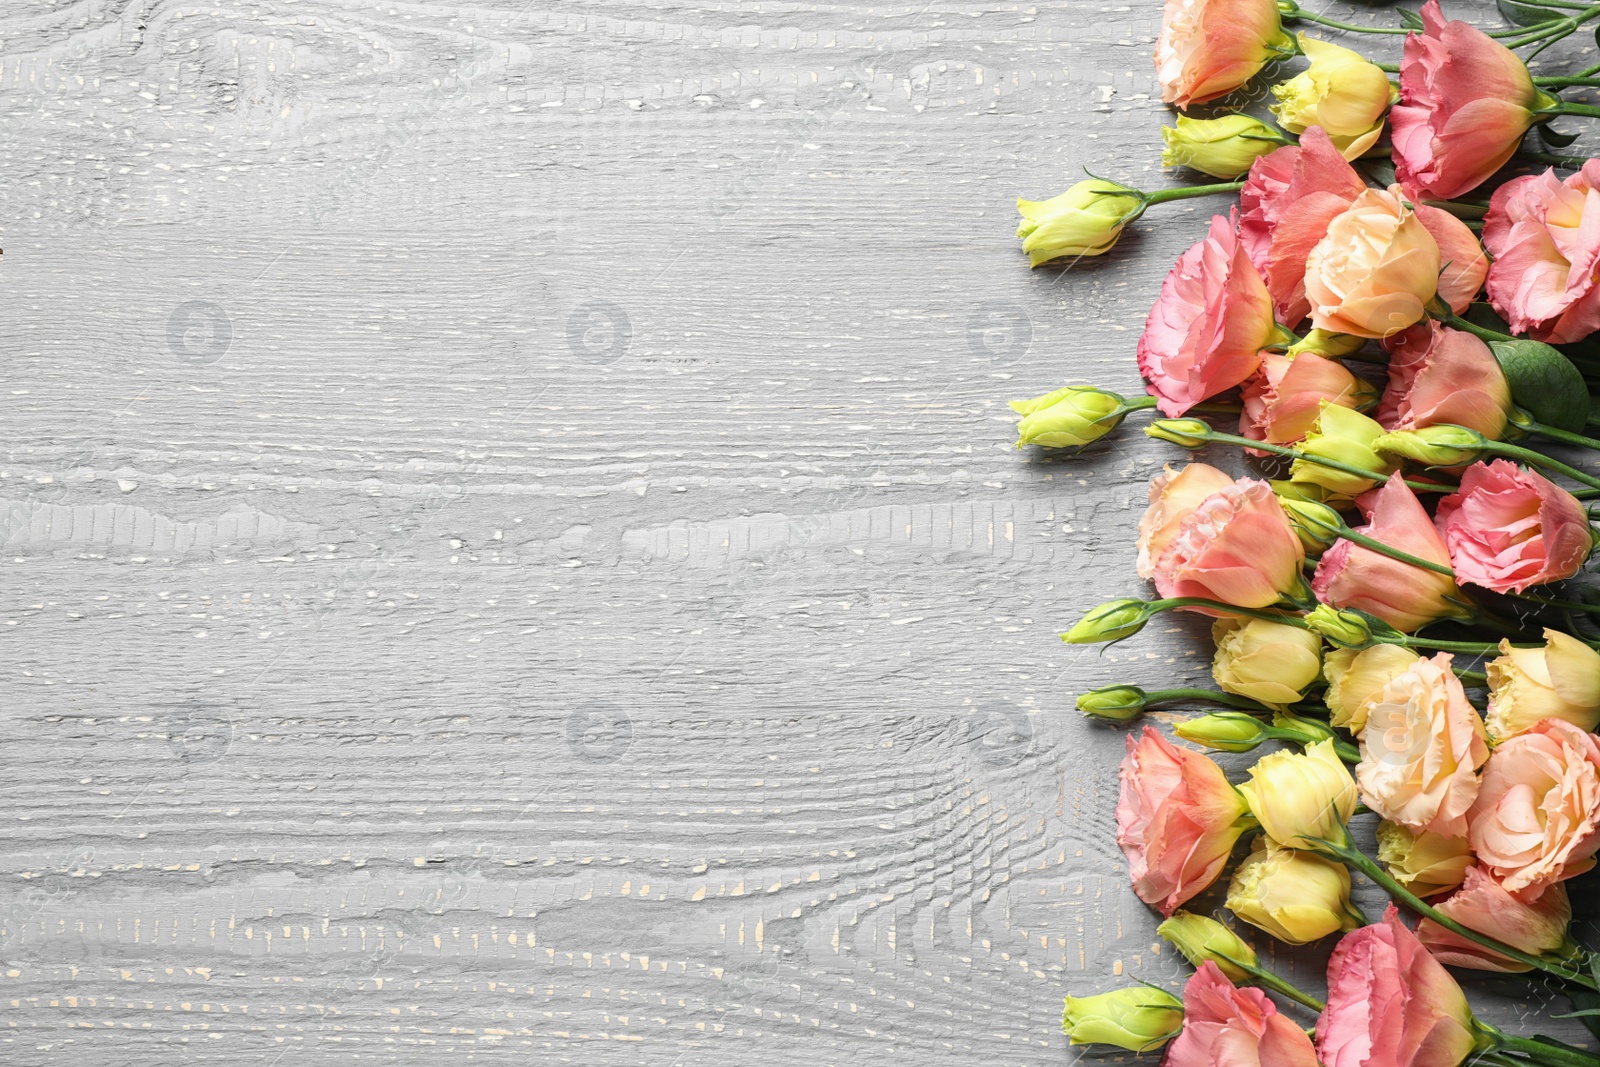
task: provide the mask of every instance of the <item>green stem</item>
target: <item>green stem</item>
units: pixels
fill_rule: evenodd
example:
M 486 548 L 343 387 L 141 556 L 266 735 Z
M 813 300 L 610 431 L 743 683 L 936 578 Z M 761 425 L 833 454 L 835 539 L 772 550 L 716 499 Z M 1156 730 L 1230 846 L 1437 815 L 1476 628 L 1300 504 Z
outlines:
M 1490 206 L 1485 203 L 1475 203 L 1440 200 L 1426 200 L 1425 205 L 1447 211 L 1458 218 L 1469 220 L 1481 220 L 1485 218 Z
M 1458 652 L 1478 656 L 1486 656 L 1497 655 L 1500 650 L 1498 644 L 1492 644 L 1471 642 L 1441 641 L 1418 637 L 1411 635 L 1405 635 L 1397 639 L 1387 639 L 1386 643 L 1392 643 L 1411 648 L 1420 648 L 1438 651 Z M 1523 647 L 1540 647 L 1532 644 Z
M 1583 157 L 1574 157 L 1548 153 L 1524 151 L 1519 150 L 1516 154 L 1516 158 L 1572 169 L 1581 169 L 1588 159 Z
M 1148 692 L 1145 696 L 1146 704 L 1180 700 L 1201 700 L 1220 704 L 1252 712 L 1272 714 L 1274 709 L 1247 698 L 1222 692 L 1197 688 L 1175 688 Z
M 1529 594 L 1507 593 L 1505 595 L 1518 599 L 1546 606 L 1555 607 L 1592 614 L 1600 614 L 1600 605 L 1591 604 L 1575 601 L 1543 597 Z
M 1376 482 L 1382 482 L 1388 477 L 1387 473 L 1365 469 L 1338 461 L 1315 456 L 1296 449 L 1216 431 L 1211 429 L 1203 440 L 1234 444 L 1296 459 L 1301 459 L 1322 466 L 1359 476 L 1371 478 Z M 1406 484 L 1414 490 L 1428 492 L 1455 492 L 1459 486 L 1407 480 Z
M 1548 88 L 1587 87 L 1600 86 L 1600 79 L 1579 75 L 1563 76 L 1536 77 L 1532 79 L 1537 86 Z
M 1600 440 L 1557 428 L 1533 421 L 1528 421 L 1523 427 L 1534 433 L 1568 444 L 1593 450 L 1600 450 Z
M 1272 990 L 1314 1011 L 1322 1011 L 1326 1006 L 1324 1002 L 1304 992 L 1274 973 L 1255 965 L 1232 959 L 1231 957 L 1222 957 L 1229 963 L 1248 974 L 1260 985 Z
M 1560 105 L 1542 110 L 1537 114 L 1544 115 L 1565 115 L 1583 117 L 1595 117 L 1600 118 L 1600 107 L 1576 103 L 1563 100 Z
M 1232 193 L 1242 190 L 1245 184 L 1243 181 L 1236 182 L 1184 187 L 1156 191 L 1145 194 L 1145 204 L 1154 205 L 1179 200 L 1209 195 Z
M 1243 608 L 1206 598 L 1196 597 L 1174 597 L 1149 602 L 1148 606 L 1159 612 L 1186 607 L 1204 607 L 1214 609 L 1226 614 L 1260 619 L 1308 628 L 1299 614 Z
M 1507 1034 L 1491 1025 L 1477 1022 L 1479 1029 L 1487 1033 L 1496 1044 L 1497 1049 L 1515 1052 L 1528 1056 L 1530 1060 L 1545 1067 L 1597 1067 L 1600 1063 L 1600 1058 L 1588 1053 Z
M 1456 575 L 1450 567 L 1429 561 L 1394 548 L 1378 540 L 1357 532 L 1342 523 L 1336 525 L 1324 522 L 1307 513 L 1303 518 L 1324 529 L 1336 532 L 1341 538 L 1404 563 L 1447 576 L 1454 579 Z
M 1462 668 L 1452 668 L 1454 674 L 1462 681 L 1482 684 L 1487 682 L 1487 676 L 1485 673 Z
M 1519 460 L 1531 466 L 1537 466 L 1564 476 L 1592 488 L 1600 488 L 1600 479 L 1586 473 L 1541 453 L 1504 442 L 1491 442 L 1487 451 L 1497 455 Z
M 1530 954 L 1466 927 L 1438 911 L 1405 888 L 1375 861 L 1346 842 L 1323 842 L 1319 851 L 1358 870 L 1384 889 L 1392 899 L 1454 933 L 1490 950 L 1594 991 L 1600 991 L 1600 984 L 1571 963 Z

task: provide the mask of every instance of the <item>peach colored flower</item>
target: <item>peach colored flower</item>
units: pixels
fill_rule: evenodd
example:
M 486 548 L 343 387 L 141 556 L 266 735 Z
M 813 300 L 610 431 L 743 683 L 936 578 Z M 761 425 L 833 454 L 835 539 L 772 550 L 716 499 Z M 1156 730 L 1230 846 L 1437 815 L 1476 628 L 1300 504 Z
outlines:
M 1293 328 L 1311 313 L 1304 282 L 1308 256 L 1326 234 L 1330 223 L 1345 211 L 1368 187 L 1320 127 L 1311 127 L 1301 136 L 1299 145 L 1280 148 L 1254 163 L 1240 196 L 1239 240 L 1266 281 L 1280 322 Z
M 1259 366 L 1261 350 L 1280 339 L 1267 289 L 1236 237 L 1230 220 L 1215 216 L 1207 237 L 1187 250 L 1167 276 L 1136 348 L 1139 367 L 1163 414 L 1178 417 L 1195 404 L 1244 382 Z
M 1594 855 L 1600 844 L 1600 743 L 1595 736 L 1561 719 L 1548 719 L 1498 745 L 1485 767 L 1477 799 L 1469 815 L 1469 840 L 1481 863 L 1508 892 L 1535 892 L 1594 867 Z
M 1233 485 L 1233 479 L 1217 468 L 1201 463 L 1192 463 L 1175 473 L 1170 465 L 1151 480 L 1148 497 L 1149 504 L 1139 523 L 1137 544 L 1138 552 L 1136 567 L 1140 577 L 1147 580 L 1153 576 L 1156 561 L 1177 534 L 1181 521 L 1194 511 L 1204 499 Z
M 1424 319 L 1426 305 L 1437 293 L 1442 263 L 1439 245 L 1396 185 L 1389 190 L 1367 189 L 1346 210 L 1330 222 L 1326 234 L 1312 250 L 1306 263 L 1305 286 L 1313 326 L 1327 331 L 1371 338 L 1386 338 Z
M 1588 160 L 1580 171 L 1561 181 L 1552 170 L 1513 179 L 1495 190 L 1483 228 L 1484 243 L 1495 257 L 1487 278 L 1489 301 L 1514 331 L 1554 345 L 1579 341 L 1600 328 L 1600 160 Z
M 1323 699 L 1330 712 L 1330 724 L 1346 729 L 1359 738 L 1365 728 L 1371 704 L 1382 696 L 1384 688 L 1397 677 L 1409 671 L 1421 658 L 1402 645 L 1376 644 L 1364 649 L 1334 649 L 1324 658 L 1324 671 L 1328 686 Z
M 1334 607 L 1360 609 L 1405 632 L 1412 632 L 1432 621 L 1462 615 L 1461 593 L 1450 578 L 1342 539 L 1322 556 L 1311 584 L 1319 600 Z M 1398 473 L 1378 489 L 1364 495 L 1356 502 L 1368 512 L 1368 522 L 1357 531 L 1410 555 L 1447 566 L 1450 555 L 1425 510 Z
M 1467 831 L 1466 815 L 1478 793 L 1477 771 L 1488 757 L 1484 725 L 1451 668 L 1452 656 L 1442 652 L 1429 659 L 1417 660 L 1409 669 L 1392 679 L 1366 707 L 1367 718 L 1360 742 L 1361 759 L 1354 773 L 1366 805 L 1381 816 L 1416 833 L 1428 832 L 1463 837 Z
M 1490 695 L 1486 724 L 1489 735 L 1498 743 L 1530 729 L 1543 719 L 1560 718 L 1588 732 L 1600 727 L 1600 652 L 1560 630 L 1544 629 L 1545 646 L 1537 648 L 1515 648 L 1508 639 L 1501 642 L 1501 655 L 1487 666 Z
M 1327 974 L 1328 1000 L 1317 1022 L 1317 1048 L 1324 1067 L 1458 1067 L 1474 1050 L 1476 1042 L 1473 1018 L 1465 996 L 1455 981 L 1399 918 L 1397 909 L 1391 904 L 1381 922 L 1359 928 L 1342 938 L 1330 958 Z
M 1413 207 L 1417 217 L 1435 240 L 1440 252 L 1441 270 L 1437 283 L 1438 296 L 1458 314 L 1464 313 L 1483 288 L 1492 265 L 1477 237 L 1463 221 L 1445 210 L 1417 202 Z
M 1390 113 L 1396 170 L 1402 184 L 1434 199 L 1453 199 L 1481 184 L 1510 159 L 1534 121 L 1542 97 L 1520 57 L 1479 30 L 1459 20 L 1446 22 L 1437 0 L 1430 0 L 1420 9 L 1426 31 L 1406 36 L 1400 72 L 1401 101 Z
M 1240 434 L 1255 440 L 1287 445 L 1302 440 L 1317 424 L 1323 402 L 1358 410 L 1376 400 L 1376 391 L 1370 383 L 1353 375 L 1343 364 L 1308 352 L 1294 357 L 1269 352 L 1263 354 L 1259 371 L 1242 387 L 1243 409 L 1240 420 Z
M 1298 593 L 1304 586 L 1300 571 L 1306 554 L 1281 505 L 1265 481 L 1242 479 L 1206 498 L 1180 522 L 1177 532 L 1153 566 L 1153 581 L 1163 597 L 1201 597 L 1244 608 L 1264 608 L 1279 602 L 1287 594 Z
M 1436 524 L 1448 548 L 1457 579 L 1500 592 L 1521 592 L 1531 586 L 1567 579 L 1579 573 L 1595 544 L 1585 505 L 1537 472 L 1503 459 L 1472 464 L 1463 474 L 1459 491 L 1444 498 L 1437 507 Z
M 1135 895 L 1169 915 L 1180 905 L 1212 884 L 1220 874 L 1236 841 L 1248 824 L 1246 803 L 1216 763 L 1201 753 L 1177 748 L 1148 726 L 1139 738 L 1127 737 L 1127 753 L 1120 767 L 1120 796 L 1117 808 L 1118 844 L 1128 859 Z
M 1270 58 L 1294 53 L 1293 41 L 1282 31 L 1279 11 L 1273 0 L 1167 0 L 1155 53 L 1155 63 L 1164 102 L 1184 108 L 1228 94 L 1248 82 Z
M 1307 1034 L 1258 990 L 1236 988 L 1213 962 L 1206 960 L 1184 987 L 1184 1024 L 1178 1037 L 1167 1047 L 1162 1067 L 1317 1067 L 1315 1050 Z
M 1503 435 L 1513 403 L 1507 378 L 1488 346 L 1474 335 L 1431 321 L 1419 324 L 1387 340 L 1384 347 L 1390 352 L 1389 379 L 1377 412 L 1377 420 L 1389 431 L 1420 429 L 1443 423 L 1470 428 L 1495 441 Z
M 1573 911 L 1564 885 L 1551 885 L 1534 899 L 1507 891 L 1479 866 L 1467 869 L 1462 886 L 1450 896 L 1432 904 L 1440 913 L 1471 930 L 1533 955 L 1553 954 L 1566 946 Z M 1533 969 L 1531 965 L 1521 963 L 1450 931 L 1429 919 L 1423 919 L 1417 930 L 1418 939 L 1442 962 L 1452 966 L 1508 973 L 1522 973 Z

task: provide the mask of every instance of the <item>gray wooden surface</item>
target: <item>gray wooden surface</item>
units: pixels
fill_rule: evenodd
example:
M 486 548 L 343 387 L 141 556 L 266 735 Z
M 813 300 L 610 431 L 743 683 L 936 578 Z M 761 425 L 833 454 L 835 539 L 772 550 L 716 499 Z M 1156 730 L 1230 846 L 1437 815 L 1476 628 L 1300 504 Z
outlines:
M 1054 634 L 1094 602 L 1135 589 L 1131 532 L 1150 472 L 1175 454 L 1134 432 L 1071 463 L 1018 454 L 1004 401 L 1080 380 L 1137 391 L 1132 345 L 1164 272 L 1218 203 L 1167 207 L 1100 264 L 1031 274 L 1012 237 L 1014 196 L 1057 193 L 1081 168 L 1161 186 L 1151 64 L 1157 0 L 1036 7 L 982 0 L 877 5 L 227 0 L 13 0 L 0 13 L 0 213 L 4 378 L 0 396 L 0 1053 L 8 1064 L 548 1062 L 594 1064 L 1064 1063 L 1061 995 L 1185 974 L 1130 891 L 1111 834 L 1120 733 L 1085 725 L 1071 705 L 1079 689 L 1122 679 L 1154 685 L 1203 680 L 1210 647 L 1193 621 L 1165 621 L 1110 653 L 1063 647 Z

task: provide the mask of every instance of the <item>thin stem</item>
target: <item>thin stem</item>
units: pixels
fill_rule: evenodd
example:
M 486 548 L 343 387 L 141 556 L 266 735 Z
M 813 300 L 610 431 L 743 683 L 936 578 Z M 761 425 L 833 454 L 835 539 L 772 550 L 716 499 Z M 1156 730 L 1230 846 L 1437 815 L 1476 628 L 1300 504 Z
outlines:
M 1530 421 L 1525 426 L 1529 431 L 1564 443 L 1595 450 L 1600 450 L 1600 439 L 1593 438 L 1543 424 L 1538 422 Z
M 1201 700 L 1225 705 L 1247 711 L 1272 714 L 1274 709 L 1247 698 L 1217 691 L 1195 688 L 1175 688 L 1148 692 L 1144 695 L 1146 704 L 1180 700 Z
M 1306 21 L 1330 27 L 1354 32 L 1389 35 L 1407 35 L 1410 31 L 1404 28 L 1376 27 L 1347 23 L 1309 12 L 1296 6 L 1291 12 L 1286 13 L 1285 17 L 1294 20 Z M 1528 27 L 1515 32 L 1522 33 L 1538 27 Z
M 1233 193 L 1242 190 L 1245 184 L 1242 180 L 1237 182 L 1182 187 L 1151 192 L 1145 194 L 1146 205 L 1154 205 L 1178 200 L 1210 195 Z
M 1487 676 L 1485 673 L 1462 668 L 1452 668 L 1454 674 L 1462 681 L 1482 684 L 1487 682 Z
M 1584 157 L 1575 157 L 1541 152 L 1519 151 L 1515 153 L 1516 158 L 1541 163 L 1572 169 L 1581 169 L 1589 160 Z
M 1256 965 L 1237 960 L 1224 956 L 1223 959 L 1251 976 L 1256 983 L 1272 990 L 1312 1010 L 1320 1012 L 1326 1007 L 1325 1003 L 1299 989 L 1281 977 Z
M 1532 466 L 1537 466 L 1561 474 L 1570 479 L 1592 488 L 1600 488 L 1600 479 L 1586 473 L 1541 453 L 1504 442 L 1491 442 L 1487 450 L 1495 454 L 1517 459 Z
M 1492 951 L 1595 991 L 1600 991 L 1600 984 L 1567 961 L 1561 961 L 1527 953 L 1467 927 L 1441 913 L 1406 889 L 1375 861 L 1347 843 L 1323 842 L 1319 851 L 1356 869 L 1383 888 L 1391 898 L 1448 930 Z
M 1204 607 L 1214 609 L 1227 614 L 1244 616 L 1308 628 L 1300 615 L 1283 612 L 1276 612 L 1244 608 L 1211 599 L 1198 597 L 1177 597 L 1151 601 L 1148 606 L 1158 611 L 1163 611 L 1186 607 Z
M 1533 77 L 1533 81 L 1537 86 L 1548 88 L 1585 87 L 1593 87 L 1600 86 L 1600 79 L 1585 76 L 1581 73 L 1577 75 L 1561 76 Z
M 1490 1035 L 1498 1048 L 1524 1054 L 1534 1062 L 1549 1067 L 1595 1067 L 1600 1064 L 1600 1058 L 1588 1053 L 1511 1035 L 1482 1022 L 1477 1025 Z
M 1566 115 L 1584 117 L 1600 117 L 1600 107 L 1576 103 L 1563 100 L 1561 104 L 1538 112 L 1541 115 Z
M 1388 477 L 1387 473 L 1365 469 L 1338 461 L 1315 456 L 1296 449 L 1211 430 L 1203 440 L 1234 444 L 1296 459 L 1300 459 L 1346 473 L 1370 478 L 1379 483 Z M 1455 492 L 1459 486 L 1407 480 L 1406 484 L 1416 491 Z
M 1454 579 L 1455 575 L 1450 567 L 1429 561 L 1394 548 L 1378 540 L 1357 532 L 1342 523 L 1336 525 L 1324 522 L 1307 513 L 1303 518 L 1324 529 L 1336 532 L 1341 538 L 1404 563 L 1447 576 Z
M 1439 651 L 1459 652 L 1477 656 L 1487 656 L 1499 654 L 1499 644 L 1450 641 L 1441 641 L 1407 635 L 1401 637 L 1388 639 L 1384 643 L 1392 643 L 1412 648 L 1421 648 Z M 1540 647 L 1531 644 L 1523 647 Z
M 1593 614 L 1600 614 L 1600 605 L 1553 598 L 1548 598 L 1530 594 L 1508 593 L 1504 595 L 1541 605 L 1561 608 L 1572 611 L 1578 611 Z

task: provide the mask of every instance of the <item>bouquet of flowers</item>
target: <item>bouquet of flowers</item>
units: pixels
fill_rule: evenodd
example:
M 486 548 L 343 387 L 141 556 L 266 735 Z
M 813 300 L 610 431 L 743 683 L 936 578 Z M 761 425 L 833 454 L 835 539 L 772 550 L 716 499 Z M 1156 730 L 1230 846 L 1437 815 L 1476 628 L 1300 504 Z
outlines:
M 1274 124 L 1242 112 L 1178 118 L 1165 132 L 1164 161 L 1226 181 L 1151 193 L 1093 176 L 1048 201 L 1019 201 L 1023 247 L 1034 266 L 1105 253 L 1147 209 L 1178 198 L 1239 194 L 1168 273 L 1136 349 L 1148 396 L 1133 398 L 1079 384 L 1016 403 L 1020 445 L 1082 449 L 1148 411 L 1146 434 L 1190 450 L 1237 445 L 1262 475 L 1237 478 L 1199 461 L 1157 475 L 1138 531 L 1137 571 L 1159 594 L 1099 605 L 1062 636 L 1071 644 L 1130 640 L 1159 613 L 1179 609 L 1212 617 L 1214 690 L 1106 686 L 1078 697 L 1088 716 L 1129 724 L 1154 705 L 1208 703 L 1221 708 L 1178 723 L 1181 741 L 1230 753 L 1278 742 L 1235 784 L 1215 760 L 1148 727 L 1127 738 L 1116 830 L 1137 896 L 1167 916 L 1159 930 L 1197 969 L 1180 999 L 1149 985 L 1065 1001 L 1070 1040 L 1164 1053 L 1171 1066 L 1450 1067 L 1465 1062 L 1600 1066 L 1600 1056 L 1552 1038 L 1510 1034 L 1477 1018 L 1450 968 L 1525 974 L 1567 994 L 1576 1016 L 1600 1036 L 1600 954 L 1574 940 L 1568 881 L 1595 866 L 1600 846 L 1600 591 L 1583 582 L 1600 479 L 1572 457 L 1600 448 L 1589 392 L 1600 372 L 1600 162 L 1528 149 L 1529 131 L 1558 151 L 1572 140 L 1548 127 L 1558 115 L 1600 116 L 1558 91 L 1600 85 L 1600 65 L 1562 77 L 1534 77 L 1527 59 L 1600 19 L 1600 6 L 1569 0 L 1500 0 L 1511 26 L 1491 33 L 1445 17 L 1437 0 L 1390 27 L 1353 27 L 1280 0 L 1167 0 L 1155 60 L 1164 100 L 1180 109 L 1226 99 L 1275 62 L 1303 55 L 1310 65 L 1272 87 Z M 1289 946 L 1337 937 L 1321 998 L 1266 970 L 1236 927 L 1182 907 L 1226 875 L 1226 912 Z M 1283 27 L 1294 20 L 1404 37 L 1396 66 Z M 1384 889 L 1393 902 L 1376 922 L 1351 903 L 1352 869 Z M 1320 1013 L 1311 1032 L 1287 1014 L 1301 1008 Z M 1249 854 L 1227 871 L 1243 838 Z

